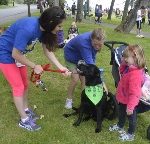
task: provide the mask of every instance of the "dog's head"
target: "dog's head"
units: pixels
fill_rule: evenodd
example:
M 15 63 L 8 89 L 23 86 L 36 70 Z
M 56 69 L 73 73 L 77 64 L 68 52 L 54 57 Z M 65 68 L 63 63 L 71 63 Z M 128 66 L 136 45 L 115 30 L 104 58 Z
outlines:
M 87 85 L 91 86 L 95 85 L 100 84 L 102 83 L 100 75 L 100 71 L 99 69 L 96 65 L 92 64 L 84 64 L 86 63 L 82 61 L 78 61 L 80 62 L 77 64 L 77 71 L 81 76 L 85 76 L 86 84 Z

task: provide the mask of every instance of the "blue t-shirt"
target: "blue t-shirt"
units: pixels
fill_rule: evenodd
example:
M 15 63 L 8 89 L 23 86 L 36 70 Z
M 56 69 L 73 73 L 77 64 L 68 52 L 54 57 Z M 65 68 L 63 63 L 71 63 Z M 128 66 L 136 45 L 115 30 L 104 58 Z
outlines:
M 12 52 L 13 48 L 15 48 L 22 52 L 25 51 L 28 45 L 33 44 L 31 43 L 37 39 L 41 39 L 40 38 L 42 34 L 42 30 L 41 32 L 40 27 L 38 17 L 25 17 L 27 18 L 23 18 L 17 21 L 13 24 L 6 30 L 2 36 L 0 36 L 0 63 L 5 63 L 9 64 L 11 63 L 15 63 L 15 61 L 12 56 Z
M 72 39 L 68 42 L 64 48 L 64 54 L 65 60 L 66 60 L 72 63 L 77 64 L 79 60 L 83 60 L 88 64 L 95 64 L 95 59 L 97 51 L 97 49 L 96 51 L 92 45 L 91 40 L 91 36 L 92 32 L 87 32 L 82 34 L 81 34 Z

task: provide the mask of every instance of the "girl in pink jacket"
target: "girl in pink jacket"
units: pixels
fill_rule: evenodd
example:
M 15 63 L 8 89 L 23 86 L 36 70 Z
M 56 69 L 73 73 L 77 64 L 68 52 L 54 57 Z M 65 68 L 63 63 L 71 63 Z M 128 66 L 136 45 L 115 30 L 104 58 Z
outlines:
M 143 74 L 144 74 L 145 61 L 143 49 L 140 46 L 136 45 L 130 45 L 124 50 L 123 55 L 123 57 L 121 65 L 119 69 L 120 71 L 120 76 L 121 78 L 118 85 L 116 94 L 116 98 L 119 104 L 119 119 L 118 123 L 112 126 L 110 126 L 109 130 L 112 131 L 118 131 L 120 134 L 119 139 L 123 141 L 130 141 L 134 140 L 134 134 L 136 126 L 136 109 L 140 99 L 141 95 L 141 90 L 142 84 L 144 80 Z M 128 132 L 125 132 L 123 128 L 125 124 L 126 120 L 126 116 L 128 118 L 129 124 Z

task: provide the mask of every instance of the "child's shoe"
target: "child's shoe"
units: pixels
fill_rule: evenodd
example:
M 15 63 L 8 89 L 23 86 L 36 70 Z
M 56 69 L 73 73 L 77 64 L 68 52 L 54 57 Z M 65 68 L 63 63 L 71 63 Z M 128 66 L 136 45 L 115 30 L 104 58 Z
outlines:
M 140 38 L 144 38 L 144 35 L 140 35 Z
M 119 140 L 124 141 L 133 141 L 135 136 L 136 135 L 127 133 L 123 135 L 121 135 L 119 136 Z
M 137 35 L 135 36 L 140 38 L 140 35 Z
M 40 118 L 38 117 L 40 116 L 38 116 L 30 109 L 24 112 L 29 116 L 29 117 L 35 121 Z
M 67 97 L 65 107 L 67 109 L 72 109 L 72 102 L 73 104 L 72 99 L 68 99 Z
M 26 129 L 29 131 L 36 131 L 41 129 L 41 127 L 34 123 L 34 122 L 30 117 L 24 122 L 21 121 L 23 120 L 20 120 L 19 125 L 19 127 Z
M 123 128 L 121 128 L 116 124 L 113 125 L 109 127 L 109 131 L 116 131 L 120 134 L 122 134 L 126 133 Z

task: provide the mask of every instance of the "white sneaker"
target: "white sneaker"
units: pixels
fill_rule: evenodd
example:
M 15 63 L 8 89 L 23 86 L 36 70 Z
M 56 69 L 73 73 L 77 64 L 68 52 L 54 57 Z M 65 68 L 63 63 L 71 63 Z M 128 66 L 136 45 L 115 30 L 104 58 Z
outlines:
M 121 136 L 119 136 L 119 140 L 124 141 L 133 141 L 135 136 L 134 134 L 129 134 L 127 133 Z
M 126 133 L 123 128 L 120 128 L 117 124 L 113 124 L 115 125 L 111 125 L 109 128 L 109 131 L 113 132 L 111 131 L 116 131 L 120 134 L 124 135 Z
M 72 109 L 72 102 L 73 104 L 72 99 L 68 99 L 67 97 L 65 107 L 67 109 Z
M 139 35 L 137 35 L 135 36 L 140 38 L 142 36 Z
M 141 38 L 144 38 L 144 35 L 140 35 Z

